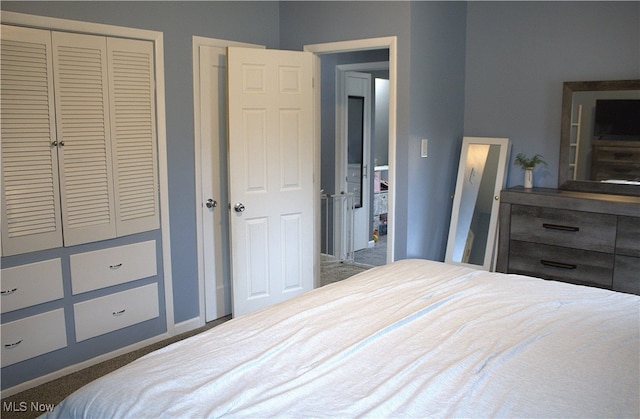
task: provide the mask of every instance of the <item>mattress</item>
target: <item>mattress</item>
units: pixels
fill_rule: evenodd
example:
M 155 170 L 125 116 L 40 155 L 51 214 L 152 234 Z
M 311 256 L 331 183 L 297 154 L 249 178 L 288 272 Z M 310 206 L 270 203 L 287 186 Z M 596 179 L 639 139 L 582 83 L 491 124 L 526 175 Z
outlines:
M 370 270 L 252 314 L 238 317 L 200 334 L 147 355 L 118 370 L 91 383 L 65 399 L 48 417 L 449 417 L 640 417 L 640 385 L 639 296 L 515 275 L 493 273 L 424 260 L 405 260 Z

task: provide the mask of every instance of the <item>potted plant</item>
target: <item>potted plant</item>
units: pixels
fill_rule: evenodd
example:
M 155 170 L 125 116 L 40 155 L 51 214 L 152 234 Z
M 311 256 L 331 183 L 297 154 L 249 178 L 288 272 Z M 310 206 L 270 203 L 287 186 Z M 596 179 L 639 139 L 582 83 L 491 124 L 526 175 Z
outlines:
M 525 170 L 524 181 L 524 188 L 529 188 L 529 189 L 533 187 L 533 169 L 539 164 L 544 164 L 546 167 L 547 163 L 543 160 L 543 156 L 537 154 L 530 158 L 528 158 L 524 153 L 519 153 L 515 159 L 515 163 Z

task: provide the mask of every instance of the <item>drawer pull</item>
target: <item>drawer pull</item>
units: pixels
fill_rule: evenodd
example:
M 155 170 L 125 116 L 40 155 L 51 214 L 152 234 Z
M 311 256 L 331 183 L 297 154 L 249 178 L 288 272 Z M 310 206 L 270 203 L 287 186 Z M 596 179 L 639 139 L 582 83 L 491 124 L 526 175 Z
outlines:
M 575 232 L 579 231 L 579 227 L 566 226 L 562 225 L 543 223 L 542 226 L 546 229 L 556 230 L 563 231 L 568 231 Z
M 546 260 L 541 260 L 540 263 L 546 266 L 559 268 L 571 270 L 577 268 L 577 265 L 558 262 Z
M 113 312 L 112 315 L 115 316 L 119 316 L 125 313 L 126 309 L 121 309 L 123 310 Z
M 14 289 L 4 290 L 0 291 L 0 294 L 3 295 L 8 295 L 12 294 L 17 291 L 17 288 L 12 288 Z
M 13 343 L 8 344 L 4 344 L 4 348 L 9 349 L 11 349 L 17 346 L 23 342 L 22 338 L 21 340 L 18 341 Z
M 117 264 L 108 266 L 113 270 L 118 269 L 123 266 L 123 263 L 121 263 Z

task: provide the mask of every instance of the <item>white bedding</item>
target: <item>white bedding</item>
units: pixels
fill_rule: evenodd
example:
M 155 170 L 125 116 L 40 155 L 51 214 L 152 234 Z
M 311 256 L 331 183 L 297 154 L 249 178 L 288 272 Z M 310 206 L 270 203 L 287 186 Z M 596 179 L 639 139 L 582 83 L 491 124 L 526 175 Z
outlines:
M 295 299 L 249 315 L 236 318 L 203 333 L 150 354 L 84 387 L 61 403 L 51 416 L 66 417 L 287 417 L 490 417 L 640 417 L 640 297 L 631 295 L 520 276 L 484 272 L 422 260 L 406 260 L 364 272 L 352 278 L 309 292 Z

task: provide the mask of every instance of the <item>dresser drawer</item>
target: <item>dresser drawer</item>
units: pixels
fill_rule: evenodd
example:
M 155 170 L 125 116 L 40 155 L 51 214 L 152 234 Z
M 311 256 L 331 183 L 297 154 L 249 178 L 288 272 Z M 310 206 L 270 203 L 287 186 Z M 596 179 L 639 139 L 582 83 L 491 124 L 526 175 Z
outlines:
M 63 298 L 63 287 L 62 276 L 61 261 L 59 258 L 3 269 L 1 272 L 1 312 L 3 313 Z
M 35 357 L 67 346 L 67 340 L 64 313 L 63 308 L 3 324 L 1 327 L 1 339 L 2 343 L 1 354 L 1 365 L 3 367 Z
M 613 215 L 550 208 L 519 205 L 512 205 L 511 214 L 511 240 L 516 240 L 588 250 L 610 253 L 614 252 L 616 233 L 617 217 Z
M 78 342 L 113 331 L 158 317 L 159 313 L 158 290 L 157 283 L 148 285 L 74 304 L 74 309 L 76 340 Z
M 77 294 L 157 275 L 156 258 L 156 241 L 149 241 L 139 243 L 72 255 L 70 257 L 72 288 L 72 294 Z
M 640 295 L 640 258 L 621 255 L 616 255 L 615 260 L 613 283 L 612 290 Z
M 616 244 L 616 254 L 620 254 L 630 256 L 640 257 L 640 217 L 620 216 L 618 220 L 618 230 Z
M 508 272 L 524 274 L 544 278 L 580 284 L 596 285 L 602 287 L 611 288 L 613 276 L 614 254 L 596 252 L 516 241 L 512 241 L 510 247 Z

